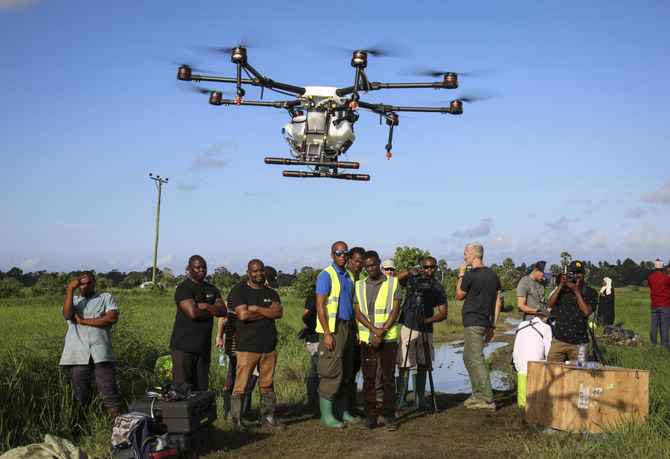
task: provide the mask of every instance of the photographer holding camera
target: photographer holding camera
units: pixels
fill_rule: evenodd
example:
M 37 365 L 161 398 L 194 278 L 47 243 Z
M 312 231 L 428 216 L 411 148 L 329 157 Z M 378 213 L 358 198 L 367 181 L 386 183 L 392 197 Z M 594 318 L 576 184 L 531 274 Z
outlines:
M 563 362 L 567 360 L 577 360 L 579 349 L 581 343 L 587 344 L 589 340 L 588 329 L 588 317 L 595 310 L 598 300 L 598 293 L 592 288 L 587 286 L 585 282 L 585 270 L 583 264 L 578 261 L 572 261 L 567 269 L 567 273 L 562 274 L 558 286 L 548 301 L 548 307 L 556 317 L 552 342 L 547 361 L 552 362 Z
M 424 344 L 427 340 L 431 362 L 434 358 L 433 337 L 433 323 L 445 321 L 448 309 L 446 292 L 435 278 L 437 270 L 437 260 L 432 257 L 425 257 L 422 262 L 423 273 L 418 273 L 416 269 L 410 269 L 397 275 L 398 279 L 403 285 L 407 284 L 407 291 L 398 322 L 401 326 L 400 339 L 400 350 L 398 359 L 401 381 L 397 410 L 405 408 L 407 404 L 406 398 L 409 382 L 409 369 L 417 365 L 417 373 L 413 382 L 415 394 L 415 406 L 425 409 L 432 408 L 425 400 L 425 389 L 427 365 Z M 434 308 L 438 308 L 438 314 L 434 315 Z

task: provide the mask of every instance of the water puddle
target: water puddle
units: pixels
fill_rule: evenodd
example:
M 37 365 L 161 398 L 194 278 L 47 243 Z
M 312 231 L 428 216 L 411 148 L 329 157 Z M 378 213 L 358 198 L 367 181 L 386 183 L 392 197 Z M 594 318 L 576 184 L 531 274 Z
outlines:
M 508 324 L 516 326 L 519 325 L 522 320 L 520 317 L 517 317 L 507 316 L 504 322 Z
M 443 343 L 435 347 L 435 361 L 432 363 L 434 368 L 432 373 L 434 386 L 436 391 L 450 394 L 463 393 L 471 393 L 471 387 L 469 377 L 463 361 L 462 355 L 464 347 L 464 341 L 460 340 L 456 341 Z M 494 390 L 510 390 L 510 386 L 507 373 L 495 370 L 490 373 L 492 386 Z M 503 342 L 493 342 L 485 345 L 484 350 L 485 357 L 487 358 L 496 350 L 510 344 Z M 362 372 L 358 372 L 356 380 L 359 388 L 362 387 Z M 430 392 L 430 386 L 427 378 L 426 385 L 426 390 Z
M 469 377 L 463 361 L 462 356 L 464 341 L 453 341 L 455 342 L 445 343 L 435 348 L 435 357 L 433 375 L 433 380 L 436 391 L 447 393 L 470 393 L 471 389 Z M 507 374 L 500 371 L 491 371 L 491 378 L 492 385 L 495 390 L 508 390 L 510 386 L 507 380 Z M 485 346 L 484 353 L 487 358 L 496 350 L 509 344 L 502 342 L 492 342 Z

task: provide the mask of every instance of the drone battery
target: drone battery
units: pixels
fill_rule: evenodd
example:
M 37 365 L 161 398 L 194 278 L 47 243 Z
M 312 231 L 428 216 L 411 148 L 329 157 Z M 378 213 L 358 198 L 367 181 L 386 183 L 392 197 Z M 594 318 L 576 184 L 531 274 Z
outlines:
M 130 406 L 129 410 L 146 414 L 154 418 L 156 434 L 168 432 L 171 436 L 175 433 L 187 433 L 196 431 L 217 419 L 216 399 L 214 393 L 207 391 L 191 393 L 181 400 L 171 400 L 164 398 L 145 395 Z
M 213 425 L 210 423 L 195 431 L 189 433 L 169 434 L 170 446 L 183 451 L 185 457 L 195 456 L 196 455 L 205 453 L 211 450 L 212 448 Z

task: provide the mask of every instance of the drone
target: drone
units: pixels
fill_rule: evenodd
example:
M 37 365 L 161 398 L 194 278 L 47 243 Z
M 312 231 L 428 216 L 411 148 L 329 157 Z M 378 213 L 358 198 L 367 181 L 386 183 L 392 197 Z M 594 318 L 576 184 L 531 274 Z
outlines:
M 470 101 L 466 98 L 451 100 L 449 107 L 424 107 L 394 106 L 381 103 L 371 103 L 361 100 L 361 95 L 376 90 L 396 88 L 419 88 L 450 89 L 458 88 L 458 74 L 454 72 L 433 72 L 433 77 L 441 76 L 443 81 L 416 83 L 383 83 L 370 81 L 365 72 L 368 61 L 368 54 L 375 55 L 378 51 L 361 49 L 353 51 L 351 66 L 355 68 L 354 86 L 340 88 L 320 86 L 296 86 L 275 81 L 263 75 L 250 65 L 247 58 L 247 48 L 243 45 L 224 49 L 231 53 L 231 62 L 237 66 L 236 78 L 193 74 L 192 66 L 181 64 L 176 77 L 181 81 L 231 83 L 236 84 L 236 98 L 224 100 L 222 91 L 199 90 L 209 94 L 209 103 L 216 106 L 259 106 L 286 109 L 292 120 L 283 127 L 282 132 L 290 148 L 291 158 L 265 157 L 265 164 L 300 166 L 307 166 L 308 171 L 283 170 L 283 176 L 301 178 L 327 178 L 362 181 L 370 181 L 370 175 L 342 171 L 349 169 L 359 169 L 359 163 L 352 161 L 340 161 L 339 157 L 346 153 L 355 140 L 354 125 L 359 118 L 359 110 L 376 113 L 389 127 L 388 142 L 385 147 L 387 160 L 391 158 L 392 142 L 394 127 L 399 125 L 398 112 L 430 112 L 457 115 L 463 114 L 463 101 Z M 265 89 L 292 97 L 292 100 L 266 101 L 252 101 L 244 99 L 245 93 L 244 85 L 261 87 L 261 100 Z

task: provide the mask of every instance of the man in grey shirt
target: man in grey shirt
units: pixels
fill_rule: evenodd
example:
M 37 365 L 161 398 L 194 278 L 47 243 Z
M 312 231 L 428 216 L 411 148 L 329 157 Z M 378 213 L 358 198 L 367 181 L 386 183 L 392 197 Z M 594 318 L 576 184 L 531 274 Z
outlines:
M 523 312 L 523 320 L 530 320 L 542 309 L 547 309 L 545 297 L 545 292 L 544 281 L 552 278 L 551 274 L 545 271 L 546 265 L 546 261 L 539 261 L 531 266 L 531 270 L 529 274 L 523 277 L 519 282 L 517 288 L 517 302 L 518 310 Z

